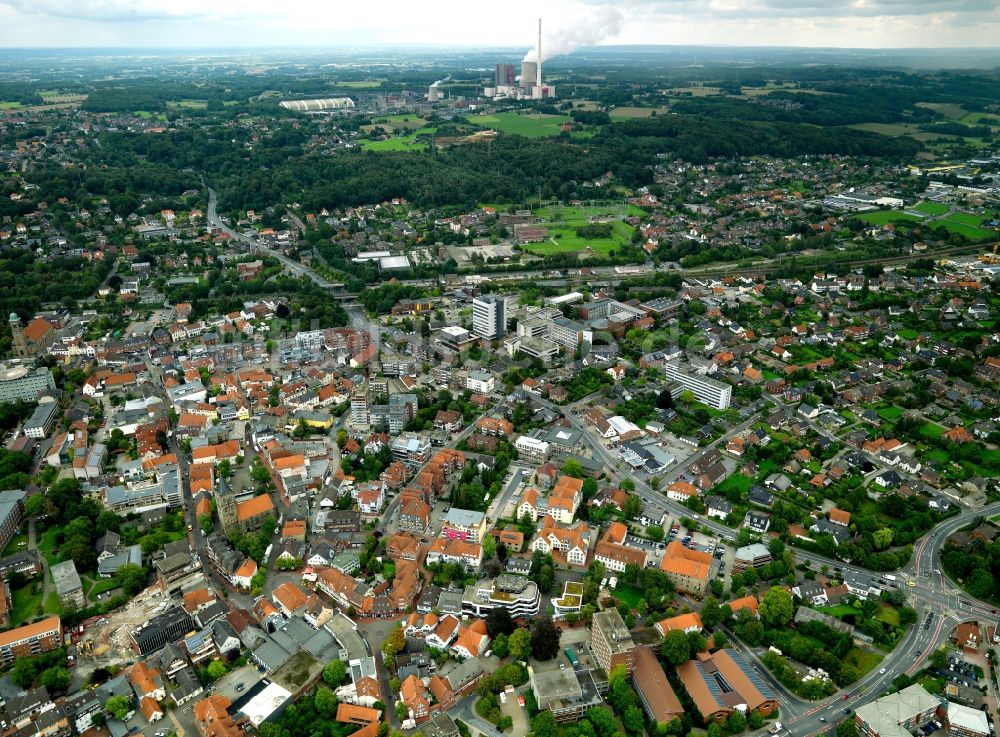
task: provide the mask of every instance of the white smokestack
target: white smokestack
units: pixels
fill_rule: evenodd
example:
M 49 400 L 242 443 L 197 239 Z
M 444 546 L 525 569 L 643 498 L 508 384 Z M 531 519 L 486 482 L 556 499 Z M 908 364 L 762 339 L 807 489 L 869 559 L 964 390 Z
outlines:
M 536 86 L 541 88 L 542 82 L 542 19 L 539 17 L 538 24 L 537 63 L 536 74 Z
M 579 47 L 592 45 L 620 35 L 623 18 L 623 13 L 615 7 L 605 6 L 585 14 L 578 13 L 573 15 L 571 19 L 566 17 L 558 18 L 548 30 L 549 34 L 546 44 L 546 50 L 544 58 L 539 52 L 540 48 L 531 49 L 525 55 L 523 60 L 529 62 L 540 62 L 558 56 L 570 53 Z M 530 86 L 530 80 L 522 80 L 522 85 Z

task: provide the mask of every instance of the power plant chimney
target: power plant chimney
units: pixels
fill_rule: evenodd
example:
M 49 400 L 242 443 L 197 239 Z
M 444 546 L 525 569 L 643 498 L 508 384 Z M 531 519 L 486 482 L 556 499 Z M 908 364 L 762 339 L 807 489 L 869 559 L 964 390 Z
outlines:
M 542 84 L 542 19 L 539 17 L 538 24 L 538 33 L 536 79 L 536 86 L 541 88 Z

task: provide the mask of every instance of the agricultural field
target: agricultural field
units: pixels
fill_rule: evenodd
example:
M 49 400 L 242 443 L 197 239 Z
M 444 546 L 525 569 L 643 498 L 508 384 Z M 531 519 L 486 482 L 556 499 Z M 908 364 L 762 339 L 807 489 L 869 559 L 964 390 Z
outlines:
M 176 100 L 174 101 L 167 101 L 165 105 L 169 108 L 200 109 L 204 109 L 207 108 L 207 102 L 203 100 Z
M 933 110 L 943 115 L 947 118 L 954 120 L 960 120 L 966 116 L 968 112 L 958 104 L 950 103 L 929 103 L 921 102 L 916 104 L 917 107 Z
M 495 129 L 500 132 L 532 138 L 549 137 L 559 135 L 562 124 L 573 121 L 569 116 L 564 116 L 544 114 L 521 114 L 509 112 L 490 115 L 483 115 L 471 117 L 470 122 L 486 127 Z
M 941 203 L 929 201 L 924 201 L 917 204 L 913 209 L 931 216 L 939 216 L 947 213 L 951 209 L 948 205 Z
M 593 219 L 614 219 L 619 220 L 632 216 L 638 217 L 644 214 L 641 208 L 623 203 L 607 203 L 596 205 L 566 206 L 547 206 L 536 209 L 533 214 L 546 224 L 561 223 L 574 227 L 586 225 Z
M 972 240 L 988 240 L 997 238 L 998 234 L 995 230 L 979 226 L 986 220 L 979 216 L 962 213 L 955 213 L 944 219 L 933 222 L 935 227 L 942 227 L 951 233 L 956 233 L 967 237 Z
M 372 79 L 368 80 L 344 81 L 334 82 L 334 86 L 353 89 L 376 89 L 381 87 L 385 79 Z
M 22 108 L 22 104 L 18 101 L 0 101 L 0 110 L 14 110 Z

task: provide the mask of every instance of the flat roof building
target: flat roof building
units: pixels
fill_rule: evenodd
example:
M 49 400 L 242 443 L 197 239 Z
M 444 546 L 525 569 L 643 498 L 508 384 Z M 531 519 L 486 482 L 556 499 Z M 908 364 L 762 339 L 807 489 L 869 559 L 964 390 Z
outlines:
M 628 628 L 617 609 L 612 608 L 593 614 L 591 629 L 591 648 L 599 665 L 609 675 L 611 670 L 619 665 L 624 667 L 626 674 L 632 673 L 635 665 L 634 653 L 636 648 Z
M 855 714 L 855 723 L 861 737 L 911 737 L 911 732 L 932 719 L 940 705 L 938 698 L 929 693 L 919 684 L 913 684 L 898 692 L 875 700 L 857 708 Z
M 50 568 L 55 589 L 61 604 L 65 607 L 71 604 L 81 609 L 85 604 L 81 580 L 73 560 L 68 560 L 54 565 Z

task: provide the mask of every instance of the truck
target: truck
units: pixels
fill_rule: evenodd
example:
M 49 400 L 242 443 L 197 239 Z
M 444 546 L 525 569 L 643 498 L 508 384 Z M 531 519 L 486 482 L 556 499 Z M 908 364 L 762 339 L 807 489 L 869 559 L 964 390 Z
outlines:
M 893 582 L 897 580 L 896 576 L 892 574 L 883 574 L 883 578 L 888 581 L 892 581 Z

